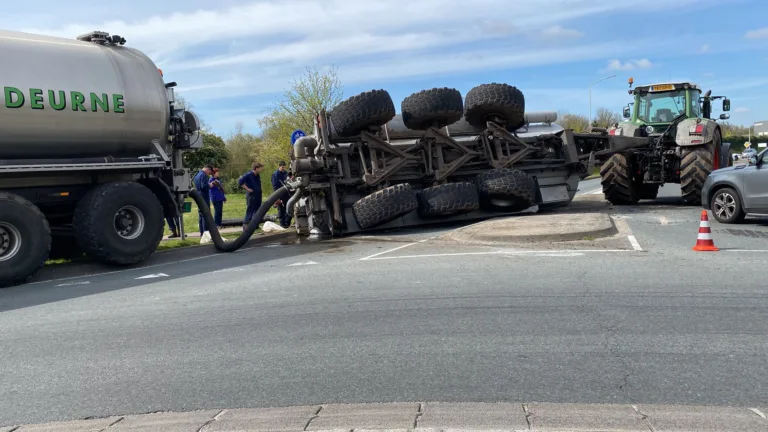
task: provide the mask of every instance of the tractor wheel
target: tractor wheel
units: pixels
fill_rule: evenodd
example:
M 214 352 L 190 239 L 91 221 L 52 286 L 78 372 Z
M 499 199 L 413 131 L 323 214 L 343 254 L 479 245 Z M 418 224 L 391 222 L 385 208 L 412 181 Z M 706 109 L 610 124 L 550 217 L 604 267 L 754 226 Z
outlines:
M 0 288 L 6 287 L 26 282 L 43 266 L 48 257 L 51 244 L 51 230 L 45 217 L 38 207 L 31 202 L 15 194 L 0 192 Z
M 715 140 L 709 144 L 692 148 L 683 148 L 680 166 L 680 178 L 682 197 L 685 203 L 689 205 L 700 205 L 702 188 L 708 176 L 715 166 L 714 162 L 719 155 L 717 154 L 720 147 L 720 141 L 719 131 L 715 131 Z
M 454 123 L 460 120 L 463 114 L 463 99 L 461 94 L 458 90 L 451 88 L 434 88 L 415 93 L 405 98 L 401 104 L 401 111 L 404 124 L 408 129 L 417 130 L 425 130 L 433 126 L 440 128 Z
M 636 186 L 633 181 L 629 163 L 626 155 L 617 153 L 611 156 L 602 166 L 600 170 L 601 180 L 604 196 L 611 204 L 618 205 L 630 205 L 638 203 L 638 196 Z
M 486 121 L 502 122 L 511 131 L 518 129 L 524 124 L 525 101 L 523 93 L 515 87 L 505 84 L 492 83 L 480 85 L 471 89 L 467 94 L 464 106 L 465 110 L 465 119 L 470 125 L 480 128 L 486 128 Z
M 353 136 L 370 127 L 377 127 L 382 126 L 391 120 L 395 115 L 395 107 L 390 95 L 386 90 L 373 90 L 348 98 L 337 105 L 330 111 L 330 117 L 336 132 L 339 136 L 346 137 Z

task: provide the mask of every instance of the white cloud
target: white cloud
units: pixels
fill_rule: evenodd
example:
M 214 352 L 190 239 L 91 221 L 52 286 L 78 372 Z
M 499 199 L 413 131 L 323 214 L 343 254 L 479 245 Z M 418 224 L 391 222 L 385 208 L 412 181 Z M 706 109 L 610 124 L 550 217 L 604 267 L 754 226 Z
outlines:
M 710 46 L 707 44 L 703 44 L 700 49 L 700 53 L 706 53 L 710 51 Z
M 744 37 L 748 39 L 763 39 L 768 38 L 768 27 L 764 27 L 759 29 L 747 31 Z
M 735 114 L 736 113 L 745 113 L 751 111 L 749 108 L 743 107 L 738 107 L 734 109 Z
M 607 70 L 620 71 L 625 71 L 637 69 L 647 69 L 653 66 L 652 62 L 646 58 L 636 60 L 631 60 L 623 62 L 618 59 L 608 60 Z
M 555 25 L 550 27 L 539 33 L 532 34 L 532 36 L 549 40 L 561 40 L 576 39 L 581 38 L 585 35 L 583 33 L 573 29 L 564 28 L 558 25 Z

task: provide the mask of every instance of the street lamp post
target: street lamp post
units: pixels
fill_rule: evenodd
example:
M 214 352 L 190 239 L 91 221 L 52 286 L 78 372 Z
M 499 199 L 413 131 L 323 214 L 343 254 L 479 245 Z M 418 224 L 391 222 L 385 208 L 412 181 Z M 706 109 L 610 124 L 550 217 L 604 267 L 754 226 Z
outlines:
M 589 94 L 589 127 L 593 126 L 592 125 L 592 112 L 591 93 L 591 89 L 592 85 L 605 80 L 613 78 L 617 76 L 615 73 L 614 75 L 608 76 L 595 81 L 589 84 L 588 88 Z

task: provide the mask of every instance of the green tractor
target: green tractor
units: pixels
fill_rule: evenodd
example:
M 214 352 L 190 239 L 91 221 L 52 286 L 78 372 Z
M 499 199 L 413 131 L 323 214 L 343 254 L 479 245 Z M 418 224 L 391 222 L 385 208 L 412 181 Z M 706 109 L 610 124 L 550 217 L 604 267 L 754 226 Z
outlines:
M 629 78 L 630 94 L 634 96 L 634 102 L 624 107 L 623 114 L 625 120 L 601 132 L 608 135 L 606 150 L 594 153 L 595 161 L 601 165 L 600 173 L 605 198 L 614 205 L 635 204 L 641 199 L 655 199 L 660 186 L 666 183 L 677 183 L 681 185 L 682 197 L 687 204 L 698 206 L 701 202 L 701 189 L 710 171 L 731 165 L 730 144 L 723 144 L 721 126 L 711 118 L 713 100 L 722 99 L 722 111 L 730 111 L 730 100 L 723 96 L 711 96 L 711 90 L 703 94 L 697 85 L 685 82 L 645 85 L 632 88 L 633 80 Z M 728 119 L 729 115 L 724 113 L 719 116 L 720 120 Z

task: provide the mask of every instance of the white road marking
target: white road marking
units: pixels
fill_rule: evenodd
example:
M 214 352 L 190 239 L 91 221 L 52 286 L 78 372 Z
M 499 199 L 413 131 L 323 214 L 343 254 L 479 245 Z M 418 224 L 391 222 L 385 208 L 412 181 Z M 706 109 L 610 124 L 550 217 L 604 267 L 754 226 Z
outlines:
M 360 259 L 361 261 L 366 260 L 370 260 L 375 259 L 380 256 L 399 250 L 434 239 L 434 237 L 407 244 L 394 248 L 381 252 L 365 257 Z
M 749 410 L 750 410 L 762 418 L 765 419 L 767 418 L 765 414 L 760 410 L 757 408 L 749 408 Z
M 548 253 L 534 254 L 534 256 L 541 257 L 569 257 L 582 256 L 585 254 L 582 252 L 566 252 L 558 253 L 560 252 L 556 253 Z
M 59 284 L 55 286 L 59 287 L 71 286 L 80 285 L 86 285 L 90 284 L 90 281 L 81 281 L 77 282 L 74 282 Z
M 603 192 L 602 188 L 594 190 L 593 191 L 587 192 L 584 194 L 590 195 L 595 194 L 602 194 Z
M 596 253 L 617 252 L 636 252 L 633 250 L 624 249 L 606 250 L 578 250 L 522 250 L 510 251 L 504 250 L 498 251 L 476 252 L 440 253 L 430 254 L 409 255 L 399 256 L 377 256 L 386 253 L 392 252 L 403 247 L 394 249 L 370 257 L 366 257 L 365 260 L 409 259 L 422 258 L 466 256 L 501 255 L 525 255 L 540 256 L 545 253 L 548 256 L 560 256 L 565 257 L 576 256 L 572 254 Z M 405 245 L 405 247 L 410 246 L 417 243 Z
M 628 235 L 628 239 L 632 246 L 635 251 L 644 251 L 635 237 L 634 235 Z
M 317 265 L 318 263 L 313 261 L 310 261 L 306 262 L 301 262 L 287 265 L 290 266 L 298 266 L 313 265 Z
M 721 251 L 726 252 L 758 252 L 763 253 L 768 252 L 768 250 L 762 249 L 764 250 L 760 250 L 738 249 L 721 249 Z
M 139 277 L 135 278 L 136 280 L 143 279 L 148 279 L 164 277 L 166 277 L 170 276 L 164 273 L 159 273 L 157 274 L 152 274 Z

